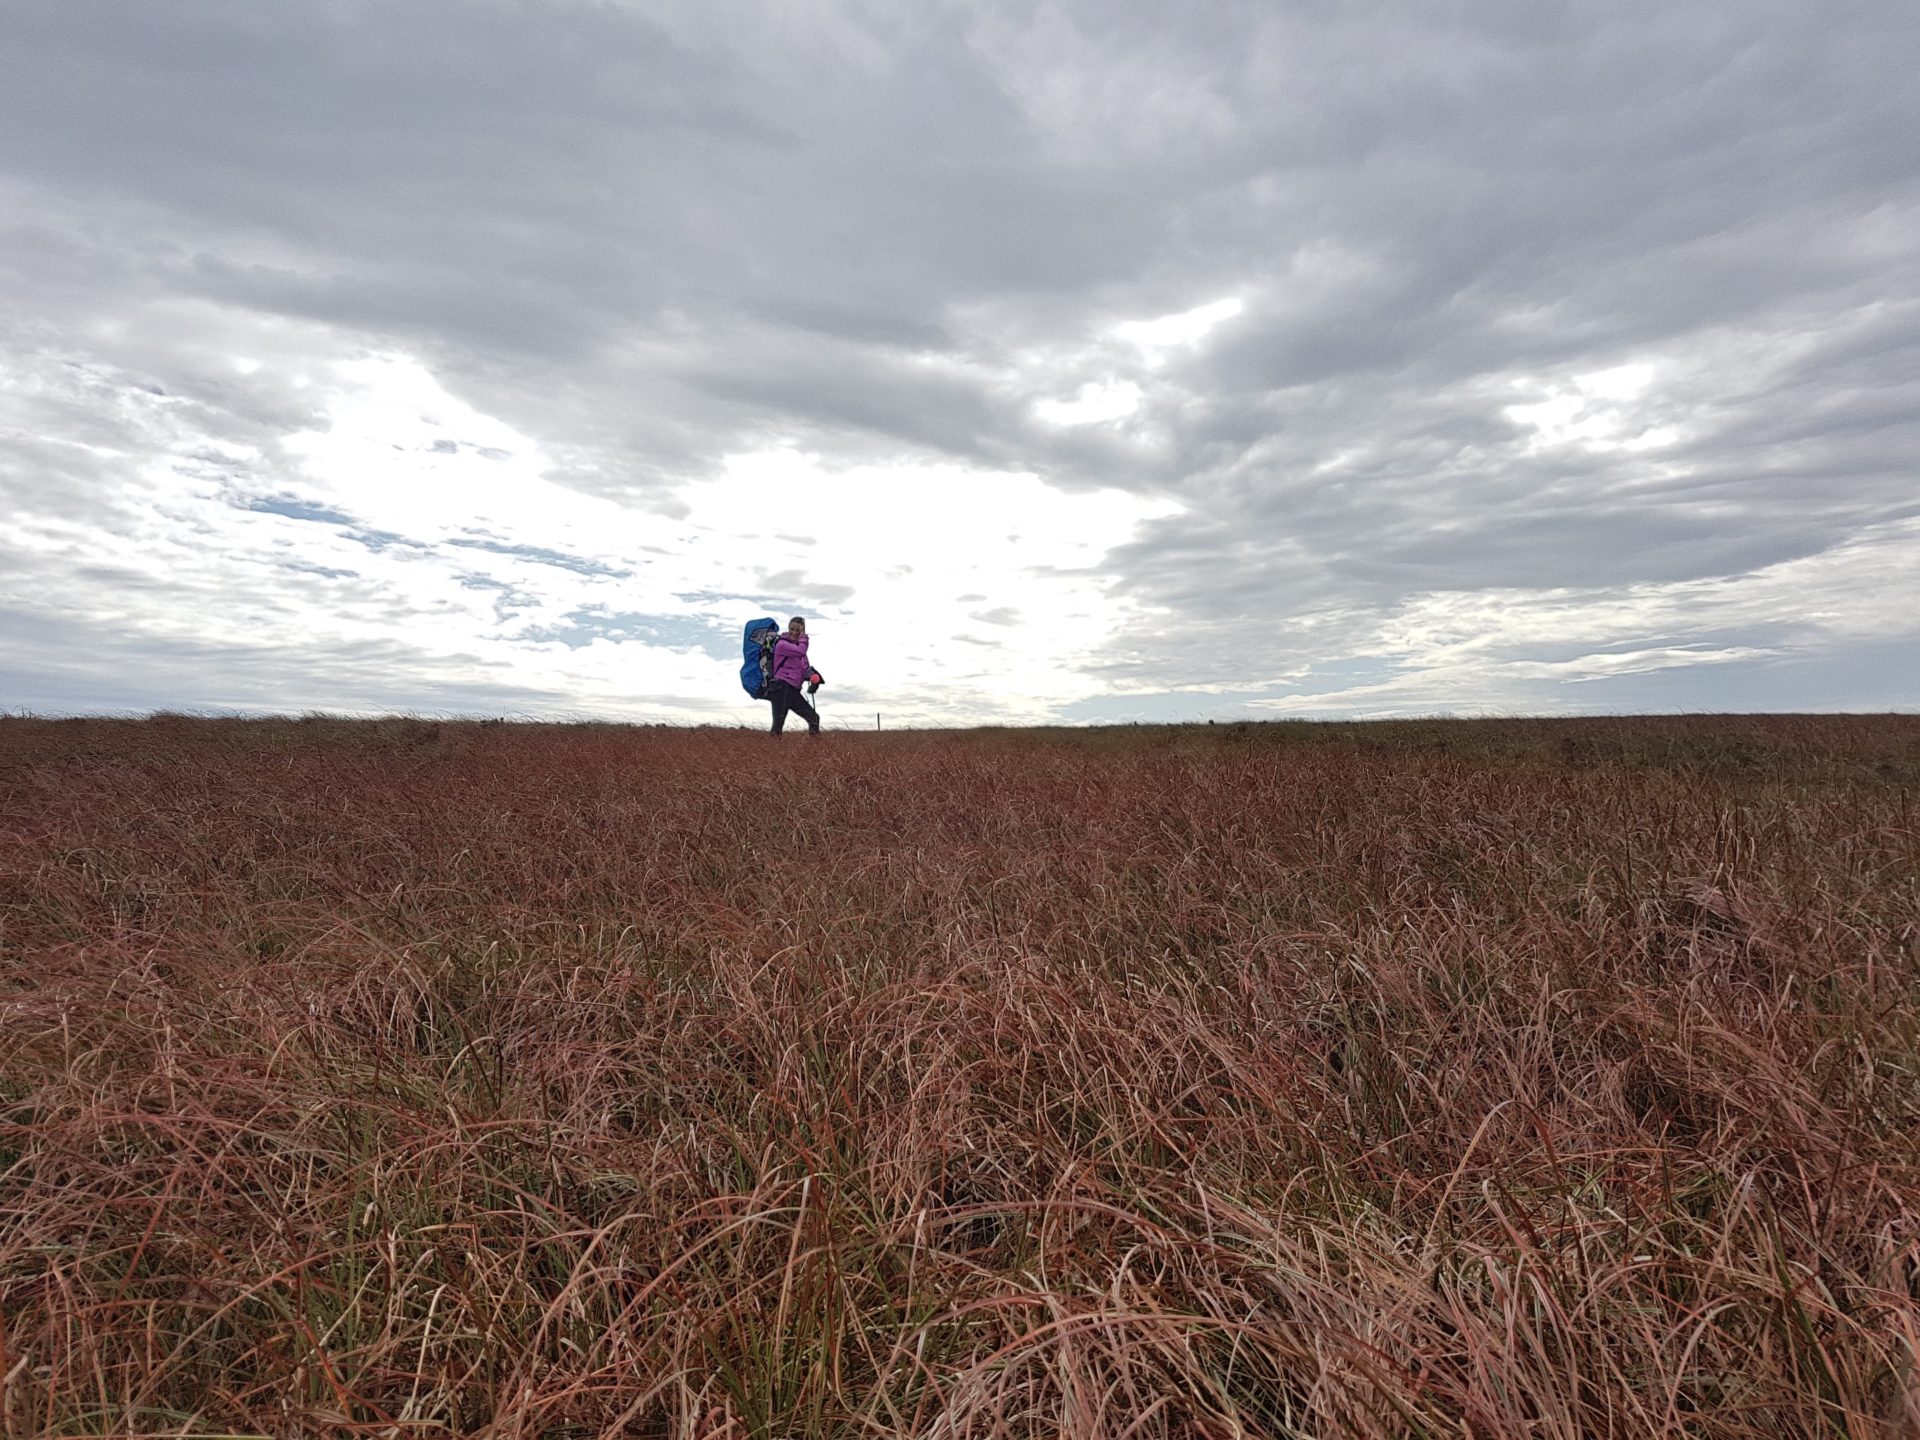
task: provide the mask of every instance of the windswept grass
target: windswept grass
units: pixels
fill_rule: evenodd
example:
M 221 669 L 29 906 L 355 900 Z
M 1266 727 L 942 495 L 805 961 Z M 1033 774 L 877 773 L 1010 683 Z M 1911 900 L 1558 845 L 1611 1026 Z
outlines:
M 1920 721 L 1902 718 L 1699 718 L 829 736 L 414 722 L 0 721 L 0 1428 L 11 1434 L 1427 1436 L 1901 1436 L 1920 1425 Z

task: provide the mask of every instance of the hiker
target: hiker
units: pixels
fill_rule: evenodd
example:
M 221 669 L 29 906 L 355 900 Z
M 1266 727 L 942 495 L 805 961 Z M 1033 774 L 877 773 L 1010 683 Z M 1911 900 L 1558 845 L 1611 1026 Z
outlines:
M 808 723 L 810 734 L 820 734 L 819 716 L 802 691 L 801 686 L 810 682 L 816 691 L 820 682 L 808 659 L 808 638 L 804 617 L 795 616 L 790 619 L 788 630 L 774 643 L 772 672 L 766 694 L 772 706 L 772 734 L 781 734 L 789 711 L 796 713 Z

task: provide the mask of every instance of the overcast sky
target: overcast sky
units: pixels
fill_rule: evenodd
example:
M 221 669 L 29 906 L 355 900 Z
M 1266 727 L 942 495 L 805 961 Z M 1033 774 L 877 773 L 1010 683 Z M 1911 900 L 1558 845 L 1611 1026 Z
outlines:
M 746 619 L 809 615 L 829 724 L 1458 713 L 1904 709 L 1920 705 L 1920 36 L 1912 0 L 1541 3 L 891 3 L 543 0 L 5 0 L 0 23 L 0 711 L 409 711 L 759 723 L 735 676 Z

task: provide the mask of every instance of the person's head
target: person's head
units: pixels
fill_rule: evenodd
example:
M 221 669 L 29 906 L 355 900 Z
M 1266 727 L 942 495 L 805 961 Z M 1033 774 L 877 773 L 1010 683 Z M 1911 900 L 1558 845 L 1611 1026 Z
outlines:
M 789 633 L 797 635 L 806 633 L 806 622 L 803 616 L 796 616 L 791 617 L 789 624 Z

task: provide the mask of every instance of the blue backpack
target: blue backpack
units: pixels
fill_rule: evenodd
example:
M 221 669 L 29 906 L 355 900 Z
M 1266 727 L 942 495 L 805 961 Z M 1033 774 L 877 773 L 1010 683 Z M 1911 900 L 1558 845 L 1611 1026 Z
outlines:
M 757 700 L 765 698 L 772 674 L 773 646 L 779 632 L 778 622 L 768 616 L 749 621 L 743 631 L 743 662 L 740 672 L 741 684 L 750 697 Z

